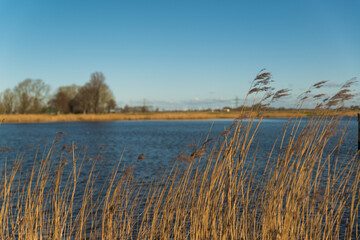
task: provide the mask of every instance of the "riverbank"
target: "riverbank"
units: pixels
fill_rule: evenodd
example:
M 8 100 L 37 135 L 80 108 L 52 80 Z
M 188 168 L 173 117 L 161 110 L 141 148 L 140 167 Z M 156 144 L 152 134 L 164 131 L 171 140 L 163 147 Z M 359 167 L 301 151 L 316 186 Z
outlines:
M 3 123 L 28 123 L 51 122 L 86 122 L 107 121 L 156 120 L 194 120 L 217 119 L 233 119 L 243 117 L 253 117 L 276 118 L 305 117 L 314 116 L 314 111 L 310 110 L 296 111 L 289 111 L 267 111 L 259 113 L 260 112 L 242 112 L 244 113 L 236 112 L 167 112 L 135 113 L 122 113 L 100 114 L 16 114 L 0 115 L 0 120 Z M 358 111 L 331 111 L 326 113 L 330 115 L 353 116 L 357 116 Z

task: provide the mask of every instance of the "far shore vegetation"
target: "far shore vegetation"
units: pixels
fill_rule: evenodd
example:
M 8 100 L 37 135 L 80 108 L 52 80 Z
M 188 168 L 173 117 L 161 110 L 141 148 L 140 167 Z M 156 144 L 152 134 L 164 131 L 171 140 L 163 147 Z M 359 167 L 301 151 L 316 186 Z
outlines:
M 331 100 L 324 94 L 311 93 L 308 97 L 313 102 L 317 101 L 319 104 L 312 109 L 305 109 L 302 107 L 288 108 L 280 107 L 278 108 L 270 107 L 270 103 L 281 97 L 288 96 L 290 91 L 289 89 L 282 89 L 276 92 L 275 89 L 269 86 L 254 85 L 248 94 L 256 95 L 266 92 L 265 96 L 257 104 L 249 103 L 245 101 L 243 105 L 238 105 L 239 98 L 236 96 L 236 107 L 226 106 L 216 109 L 211 109 L 180 111 L 169 111 L 165 109 L 159 110 L 159 107 L 147 105 L 145 98 L 142 105 L 138 106 L 133 106 L 125 105 L 121 107 L 116 104 L 116 100 L 110 87 L 106 84 L 104 75 L 101 71 L 90 74 L 90 80 L 82 86 L 76 85 L 63 86 L 56 89 L 54 93 L 50 95 L 50 86 L 40 79 L 26 79 L 18 84 L 12 89 L 7 89 L 0 93 L 0 121 L 7 123 L 45 122 L 84 121 L 110 121 L 133 120 L 186 120 L 209 119 L 233 119 L 247 117 L 260 117 L 269 118 L 308 117 L 321 115 L 321 111 L 317 111 L 322 107 L 326 107 L 327 114 L 333 115 L 350 116 L 355 116 L 360 110 L 360 105 L 343 106 L 341 102 L 339 107 L 335 110 L 331 105 L 336 99 Z M 261 70 L 259 76 L 265 77 L 265 81 L 272 82 L 270 73 Z M 322 86 L 327 82 L 323 81 L 317 86 Z M 347 82 L 353 83 L 356 79 L 352 79 Z M 328 106 L 320 106 L 326 102 Z M 339 95 L 343 94 L 344 89 L 342 89 Z M 308 95 L 306 91 L 304 94 Z
M 60 114 L 67 113 L 96 113 L 106 113 L 113 112 L 116 107 L 116 103 L 112 91 L 106 83 L 104 74 L 100 72 L 91 73 L 90 79 L 85 85 L 81 86 L 75 85 L 65 86 L 59 87 L 53 95 L 50 94 L 50 86 L 40 79 L 26 79 L 18 84 L 12 89 L 7 89 L 2 93 L 0 93 L 0 113 L 7 114 L 15 113 L 22 114 L 56 113 Z
M 259 112 L 249 111 L 240 112 L 236 111 L 197 111 L 149 112 L 109 113 L 99 114 L 50 114 L 46 113 L 40 114 L 0 114 L 0 120 L 3 123 L 29 123 L 52 122 L 89 122 L 112 121 L 129 121 L 152 120 L 195 120 L 218 119 L 258 118 L 281 118 L 304 117 L 309 117 L 322 115 L 320 111 L 310 110 L 297 111 L 293 110 L 272 110 Z M 359 111 L 353 110 L 345 110 L 341 111 L 335 110 L 333 111 L 327 111 L 326 114 L 330 116 L 356 116 Z

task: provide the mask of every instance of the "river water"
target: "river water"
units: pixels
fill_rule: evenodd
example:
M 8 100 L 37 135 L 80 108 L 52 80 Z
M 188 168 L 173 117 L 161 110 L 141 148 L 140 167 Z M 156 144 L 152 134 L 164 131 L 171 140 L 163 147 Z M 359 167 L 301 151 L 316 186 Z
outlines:
M 95 158 L 99 153 L 102 159 L 115 163 L 121 159 L 121 165 L 125 168 L 134 164 L 141 153 L 143 158 L 134 173 L 139 177 L 152 178 L 160 169 L 168 167 L 177 156 L 191 143 L 195 144 L 204 142 L 206 137 L 215 138 L 231 125 L 234 120 L 195 120 L 193 121 L 128 121 L 106 122 L 84 122 L 50 123 L 4 124 L 0 126 L 0 147 L 7 150 L 0 153 L 0 158 L 3 163 L 6 157 L 8 162 L 14 160 L 19 153 L 25 153 L 23 165 L 30 168 L 34 160 L 35 151 L 42 153 L 44 149 L 49 148 L 59 132 L 64 133 L 55 145 L 60 147 L 75 144 L 79 147 L 86 146 L 88 158 Z M 253 149 L 257 147 L 258 164 L 262 166 L 261 158 L 265 162 L 267 158 L 263 158 L 272 148 L 276 137 L 281 136 L 288 119 L 263 119 L 261 123 Z M 347 136 L 342 146 L 344 153 L 355 152 L 357 148 L 357 122 L 355 118 L 345 118 L 340 121 L 343 126 L 348 125 Z M 5 165 L 0 163 L 0 170 Z M 332 141 L 336 142 L 336 138 Z

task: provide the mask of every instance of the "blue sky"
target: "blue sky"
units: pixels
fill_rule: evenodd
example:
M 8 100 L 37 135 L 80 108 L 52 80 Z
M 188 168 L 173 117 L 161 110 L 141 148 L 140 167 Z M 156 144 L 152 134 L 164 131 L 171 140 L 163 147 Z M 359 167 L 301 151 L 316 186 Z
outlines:
M 248 90 L 251 81 L 260 69 L 265 68 L 272 73 L 275 81 L 274 86 L 281 88 L 291 88 L 294 96 L 305 90 L 313 83 L 324 80 L 339 84 L 353 77 L 360 77 L 360 1 L 178 1 L 16 1 L 0 0 L 0 91 L 13 87 L 19 82 L 27 78 L 40 79 L 51 85 L 53 91 L 60 86 L 75 84 L 81 85 L 88 81 L 92 72 L 102 71 L 119 104 L 142 104 L 143 99 L 155 107 L 164 108 L 204 108 L 235 104 L 235 97 L 243 98 Z

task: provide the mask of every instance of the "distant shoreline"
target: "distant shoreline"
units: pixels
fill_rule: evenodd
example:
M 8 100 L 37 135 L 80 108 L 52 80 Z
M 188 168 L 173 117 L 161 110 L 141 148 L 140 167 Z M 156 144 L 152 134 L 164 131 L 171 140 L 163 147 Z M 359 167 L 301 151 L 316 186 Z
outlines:
M 16 114 L 0 115 L 0 121 L 5 124 L 8 123 L 30 123 L 53 122 L 93 122 L 116 121 L 125 121 L 148 120 L 199 120 L 222 119 L 231 119 L 251 117 L 276 118 L 303 117 L 314 116 L 314 111 L 310 110 L 294 111 L 288 111 L 267 111 L 259 113 L 255 112 L 242 112 L 244 113 L 236 112 L 167 112 L 135 113 L 122 113 L 100 114 Z M 342 116 L 357 116 L 358 111 L 331 111 L 326 114 L 333 116 L 333 115 Z

